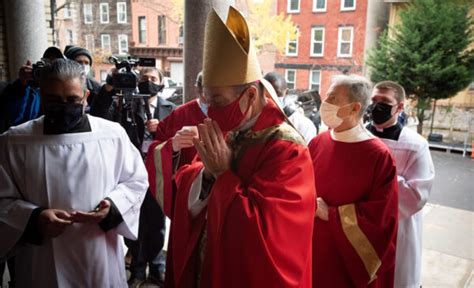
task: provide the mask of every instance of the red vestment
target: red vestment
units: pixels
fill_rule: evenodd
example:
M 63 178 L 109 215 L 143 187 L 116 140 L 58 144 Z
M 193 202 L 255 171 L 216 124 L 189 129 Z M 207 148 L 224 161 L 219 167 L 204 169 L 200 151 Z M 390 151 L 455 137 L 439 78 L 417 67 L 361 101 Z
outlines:
M 313 139 L 308 145 L 314 165 L 315 183 L 318 194 L 329 206 L 329 220 L 325 221 L 315 217 L 313 245 L 313 287 L 343 288 L 348 287 L 393 287 L 398 207 L 397 175 L 395 165 L 389 150 L 379 139 L 371 139 L 354 143 L 334 141 L 328 131 Z
M 311 264 L 312 234 L 315 206 L 315 192 L 311 159 L 303 139 L 294 129 L 284 122 L 281 113 L 271 101 L 264 108 L 253 128 L 239 137 L 234 131 L 228 138 L 234 154 L 233 168 L 225 172 L 217 178 L 210 191 L 208 206 L 195 218 L 189 213 L 188 202 L 190 187 L 204 165 L 198 161 L 183 167 L 176 173 L 176 181 L 178 190 L 171 230 L 173 235 L 168 253 L 172 253 L 172 262 L 167 263 L 166 287 L 195 287 L 196 279 L 200 279 L 200 287 L 311 287 Z M 205 245 L 199 244 L 205 230 Z
M 197 152 L 194 147 L 182 149 L 179 155 L 178 167 L 173 167 L 173 156 L 172 141 L 168 141 L 184 126 L 195 126 L 203 122 L 206 117 L 203 113 L 196 98 L 179 107 L 172 112 L 166 118 L 159 122 L 155 136 L 155 140 L 150 146 L 147 153 L 146 166 L 148 173 L 150 191 L 155 198 L 162 206 L 165 215 L 171 218 L 174 199 L 173 180 L 173 175 L 174 169 L 181 167 L 182 165 L 191 163 Z

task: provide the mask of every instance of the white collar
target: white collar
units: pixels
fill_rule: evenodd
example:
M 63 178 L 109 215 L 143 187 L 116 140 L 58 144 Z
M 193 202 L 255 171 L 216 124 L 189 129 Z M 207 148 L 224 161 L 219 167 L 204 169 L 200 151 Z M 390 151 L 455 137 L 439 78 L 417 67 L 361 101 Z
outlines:
M 148 105 L 156 109 L 158 102 L 158 97 L 160 96 L 156 95 L 151 97 L 150 96 L 149 102 L 148 104 L 150 104 Z
M 253 118 L 249 120 L 241 126 L 238 130 L 239 131 L 244 131 L 250 129 L 254 126 L 258 119 L 261 113 L 260 113 L 254 117 Z
M 361 142 L 367 140 L 376 138 L 362 125 L 364 124 L 360 123 L 359 124 L 352 128 L 341 132 L 336 132 L 332 129 L 330 132 L 331 137 L 333 140 L 342 142 L 351 143 Z

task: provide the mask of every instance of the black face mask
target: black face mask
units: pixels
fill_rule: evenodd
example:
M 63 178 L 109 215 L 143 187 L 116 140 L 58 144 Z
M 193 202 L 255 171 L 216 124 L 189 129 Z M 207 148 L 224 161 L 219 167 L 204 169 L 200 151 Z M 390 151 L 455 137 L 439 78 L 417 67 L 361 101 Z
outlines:
M 84 105 L 81 103 L 69 103 L 52 103 L 45 105 L 45 119 L 46 125 L 48 125 L 55 130 L 62 132 L 69 132 L 77 126 L 81 120 L 84 114 Z
M 142 82 L 138 83 L 138 87 L 140 94 L 148 94 L 153 96 L 154 95 L 158 94 L 164 87 L 164 85 L 159 85 L 154 83 L 150 81 L 145 81 L 147 82 Z
M 371 116 L 374 123 L 379 125 L 384 123 L 388 121 L 392 116 L 392 108 L 393 106 L 388 104 L 382 103 L 371 104 L 370 110 Z

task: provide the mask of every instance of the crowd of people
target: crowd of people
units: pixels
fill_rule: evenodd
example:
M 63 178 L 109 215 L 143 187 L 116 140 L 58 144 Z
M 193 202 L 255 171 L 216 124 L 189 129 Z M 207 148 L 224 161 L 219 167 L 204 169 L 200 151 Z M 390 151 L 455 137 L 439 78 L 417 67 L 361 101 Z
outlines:
M 164 77 L 157 68 L 141 68 L 137 82 L 138 92 L 151 97 L 126 104 L 137 106 L 133 109 L 124 109 L 111 75 L 102 87 L 88 76 L 93 57 L 85 48 L 70 46 L 62 53 L 55 48 L 48 49 L 43 57 L 47 65 L 35 76 L 29 60 L 20 70 L 19 79 L 6 86 L 0 100 L 2 112 L 0 146 L 0 261 L 7 261 L 13 286 L 18 287 L 141 287 L 145 282 L 170 287 L 421 287 L 421 265 L 422 209 L 428 199 L 434 177 L 434 169 L 426 139 L 398 121 L 407 99 L 403 87 L 390 80 L 373 85 L 362 76 L 340 74 L 334 77 L 319 110 L 322 121 L 329 129 L 317 135 L 313 122 L 288 104 L 285 79 L 275 71 L 262 76 L 245 18 L 231 6 L 226 23 L 212 10 L 207 19 L 204 43 L 203 70 L 196 78 L 195 99 L 178 107 L 159 97 Z M 165 214 L 171 221 L 168 244 L 165 248 Z M 128 250 L 126 258 L 122 246 L 123 236 Z M 370 122 L 364 124 L 363 117 L 370 114 Z

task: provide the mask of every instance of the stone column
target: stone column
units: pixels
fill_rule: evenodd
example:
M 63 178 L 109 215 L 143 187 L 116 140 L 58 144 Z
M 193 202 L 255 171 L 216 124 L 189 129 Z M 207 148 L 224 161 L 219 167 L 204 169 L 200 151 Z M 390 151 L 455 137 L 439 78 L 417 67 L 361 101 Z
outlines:
M 185 0 L 184 34 L 184 91 L 185 103 L 197 97 L 194 87 L 197 74 L 202 70 L 204 33 L 206 19 L 211 7 L 215 9 L 221 18 L 225 20 L 227 16 L 229 6 L 234 4 L 234 0 Z
M 18 78 L 18 71 L 21 66 L 25 64 L 26 60 L 29 59 L 33 62 L 40 60 L 47 46 L 47 35 L 45 15 L 45 4 L 44 0 L 14 1 L 8 0 L 4 0 L 6 32 L 7 36 L 7 42 L 9 66 L 10 75 L 12 80 Z
M 368 1 L 367 15 L 367 19 L 365 35 L 364 64 L 367 59 L 368 54 L 376 45 L 380 35 L 384 30 L 388 23 L 389 17 L 390 4 L 386 1 L 372 0 Z M 367 65 L 363 65 L 363 74 L 368 77 L 370 77 L 370 70 Z

